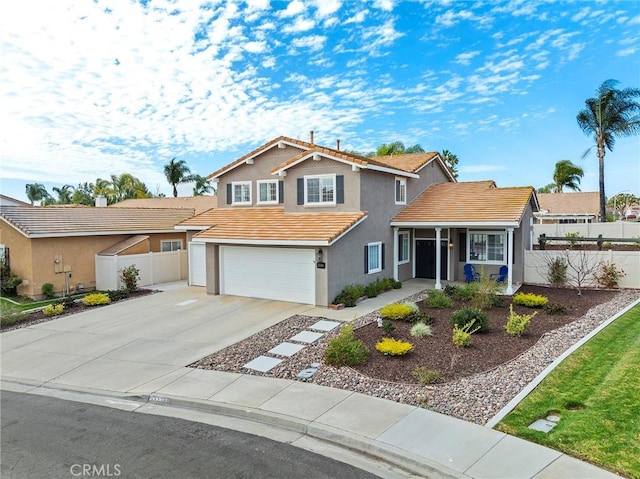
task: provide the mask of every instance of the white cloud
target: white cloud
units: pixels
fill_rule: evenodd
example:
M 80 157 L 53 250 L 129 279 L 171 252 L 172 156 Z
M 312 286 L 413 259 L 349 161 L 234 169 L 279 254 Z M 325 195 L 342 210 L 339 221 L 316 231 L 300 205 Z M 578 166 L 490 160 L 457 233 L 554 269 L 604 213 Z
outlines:
M 623 57 L 628 56 L 635 55 L 638 51 L 636 47 L 629 47 L 624 49 L 616 51 L 616 56 Z
M 385 11 L 392 11 L 395 5 L 395 1 L 393 0 L 374 0 L 373 3 L 373 8 L 379 9 Z
M 286 9 L 279 12 L 278 15 L 282 18 L 288 18 L 293 17 L 303 12 L 305 9 L 304 3 L 299 0 L 293 0 L 288 4 Z
M 282 30 L 287 33 L 298 33 L 308 31 L 315 27 L 315 21 L 310 19 L 306 19 L 301 17 L 297 17 L 293 24 L 286 25 Z
M 327 39 L 325 36 L 317 35 L 311 35 L 306 37 L 298 38 L 292 40 L 291 45 L 296 48 L 307 48 L 313 51 L 316 51 L 322 49 Z
M 344 23 L 347 24 L 356 23 L 360 23 L 364 22 L 369 12 L 369 11 L 365 9 L 366 10 L 361 10 L 356 13 L 352 16 L 347 19 Z
M 342 5 L 342 0 L 314 0 L 313 2 L 316 9 L 316 15 L 320 17 L 320 18 L 324 18 L 332 15 L 339 10 Z
M 458 54 L 455 58 L 455 62 L 459 64 L 465 65 L 469 65 L 471 60 L 472 59 L 481 53 L 480 51 L 471 51 L 473 52 L 469 52 Z

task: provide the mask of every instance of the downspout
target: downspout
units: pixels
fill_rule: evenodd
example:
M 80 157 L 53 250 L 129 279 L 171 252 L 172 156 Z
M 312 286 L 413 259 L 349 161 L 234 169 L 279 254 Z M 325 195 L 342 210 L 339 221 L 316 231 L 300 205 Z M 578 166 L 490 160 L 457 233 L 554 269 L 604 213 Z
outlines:
M 399 252 L 399 247 L 398 243 L 399 239 L 399 227 L 393 227 L 393 235 L 394 239 L 393 244 L 394 245 L 393 252 L 394 250 L 393 257 L 393 276 L 394 280 L 399 281 L 399 260 L 398 256 Z
M 513 294 L 513 286 L 512 282 L 513 268 L 513 236 L 514 228 L 507 228 L 508 243 L 507 250 L 507 266 L 508 264 L 507 272 L 508 270 L 507 279 L 507 287 L 505 293 L 510 295 Z

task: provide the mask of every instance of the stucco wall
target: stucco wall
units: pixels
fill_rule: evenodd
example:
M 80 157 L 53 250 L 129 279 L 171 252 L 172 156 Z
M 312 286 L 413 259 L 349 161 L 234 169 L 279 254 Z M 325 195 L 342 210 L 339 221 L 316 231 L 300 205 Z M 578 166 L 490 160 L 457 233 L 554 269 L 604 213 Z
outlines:
M 0 242 L 10 249 L 11 270 L 23 279 L 23 283 L 18 289 L 18 294 L 36 298 L 40 298 L 43 284 L 50 283 L 54 285 L 54 290 L 58 294 L 65 290 L 65 272 L 70 273 L 69 286 L 73 290 L 80 282 L 86 291 L 95 288 L 95 255 L 132 235 L 110 235 L 56 238 L 27 238 L 14 229 L 3 224 L 1 230 Z M 149 242 L 152 251 L 159 251 L 161 239 L 181 239 L 186 250 L 185 236 L 183 232 L 163 234 L 151 234 Z M 133 248 L 127 253 L 139 252 Z M 56 257 L 61 261 L 55 264 Z
M 269 172 L 272 168 L 301 153 L 304 150 L 288 146 L 282 149 L 275 146 L 266 152 L 254 158 L 253 164 L 243 164 L 235 168 L 222 176 L 219 181 L 217 187 L 218 201 L 218 208 L 252 206 L 262 206 L 257 204 L 257 180 L 283 180 L 284 178 L 273 175 Z M 227 183 L 249 181 L 252 181 L 252 205 L 233 206 L 227 203 Z M 287 196 L 294 195 L 295 199 L 295 189 L 289 190 L 285 185 L 284 196 L 286 202 Z M 273 204 L 264 206 L 275 206 Z
M 287 170 L 287 175 L 284 179 L 284 185 L 286 194 L 284 196 L 284 206 L 286 212 L 304 212 L 308 213 L 321 212 L 330 212 L 361 211 L 360 195 L 361 187 L 360 179 L 362 171 L 353 171 L 350 165 L 324 158 L 317 161 L 310 159 L 303 162 Z M 330 174 L 342 175 L 344 178 L 344 203 L 326 206 L 306 206 L 297 204 L 297 182 L 298 178 L 302 178 L 306 175 L 323 175 Z

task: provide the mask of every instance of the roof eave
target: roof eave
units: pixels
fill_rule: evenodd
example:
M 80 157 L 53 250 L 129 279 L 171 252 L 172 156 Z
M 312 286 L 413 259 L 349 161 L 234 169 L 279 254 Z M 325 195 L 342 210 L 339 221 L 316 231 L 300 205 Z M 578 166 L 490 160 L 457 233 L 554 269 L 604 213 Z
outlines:
M 174 233 L 176 232 L 175 229 L 158 229 L 156 230 L 130 230 L 112 231 L 114 230 L 106 231 L 84 231 L 61 233 L 52 232 L 50 233 L 36 233 L 26 234 L 27 237 L 32 239 L 43 238 L 72 237 L 95 236 L 129 235 L 140 234 Z
M 399 221 L 392 221 L 389 226 L 396 227 L 411 227 L 415 228 L 434 227 L 511 227 L 519 227 L 521 223 L 520 221 L 476 221 L 470 222 L 448 221 L 427 221 L 423 222 L 405 221 L 407 222 Z
M 328 246 L 331 244 L 330 240 L 285 240 L 271 239 L 267 240 L 249 239 L 219 238 L 207 238 L 195 236 L 193 239 L 200 243 L 211 243 L 224 245 L 233 244 L 253 245 L 264 246 L 310 246 L 314 247 L 319 246 Z

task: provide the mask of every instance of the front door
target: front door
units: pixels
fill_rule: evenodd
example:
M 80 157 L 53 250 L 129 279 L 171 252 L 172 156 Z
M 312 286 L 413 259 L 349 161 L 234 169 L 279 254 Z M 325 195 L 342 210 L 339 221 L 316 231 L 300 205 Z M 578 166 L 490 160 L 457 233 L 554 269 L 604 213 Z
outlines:
M 416 277 L 420 278 L 435 279 L 436 265 L 436 240 L 416 240 Z M 448 260 L 447 241 L 441 241 L 440 249 L 441 259 L 440 279 L 447 280 Z

